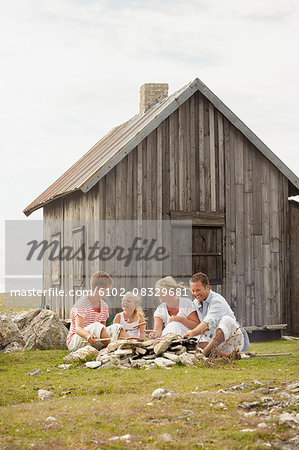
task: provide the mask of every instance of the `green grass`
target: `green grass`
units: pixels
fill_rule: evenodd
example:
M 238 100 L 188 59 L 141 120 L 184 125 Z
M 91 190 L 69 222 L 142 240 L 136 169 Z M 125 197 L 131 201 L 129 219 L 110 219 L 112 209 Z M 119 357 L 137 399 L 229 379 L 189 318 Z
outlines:
M 108 369 L 92 370 L 79 366 L 65 370 L 57 368 L 67 351 L 32 351 L 10 354 L 0 354 L 0 448 L 112 448 L 191 448 L 252 449 L 263 448 L 262 442 L 291 438 L 295 433 L 295 429 L 279 425 L 273 420 L 266 429 L 257 429 L 257 424 L 263 421 L 262 417 L 246 418 L 238 405 L 242 401 L 256 400 L 258 395 L 253 392 L 256 387 L 252 383 L 248 389 L 231 395 L 216 393 L 221 388 L 225 388 L 243 382 L 251 383 L 254 379 L 271 382 L 270 386 L 282 389 L 283 383 L 298 380 L 299 345 L 297 341 L 274 341 L 252 345 L 252 349 L 260 353 L 292 353 L 291 356 L 279 357 L 253 358 L 211 368 L 199 363 L 197 367 L 175 367 L 170 370 L 160 369 L 145 370 L 141 369 Z M 160 386 L 175 392 L 176 396 L 154 401 L 152 406 L 146 404 L 151 401 L 151 393 Z M 55 399 L 39 403 L 36 392 L 40 388 L 54 391 Z M 108 441 L 112 437 L 130 433 L 134 437 L 130 444 Z M 168 432 L 174 439 L 173 443 L 164 443 L 159 436 Z M 27 376 L 28 372 L 35 368 L 41 368 L 41 376 Z M 239 431 L 246 428 L 254 428 L 255 433 Z M 210 392 L 200 395 L 190 393 L 205 390 Z M 49 416 L 55 417 L 56 421 L 46 421 Z M 192 414 L 184 414 L 183 410 L 191 410 Z M 218 405 L 222 401 L 227 409 Z

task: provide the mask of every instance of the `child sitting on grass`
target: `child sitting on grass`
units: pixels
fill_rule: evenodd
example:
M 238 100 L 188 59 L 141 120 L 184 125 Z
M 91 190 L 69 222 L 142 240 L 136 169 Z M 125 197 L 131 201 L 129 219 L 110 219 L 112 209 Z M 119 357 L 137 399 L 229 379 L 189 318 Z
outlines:
M 105 327 L 106 321 L 109 316 L 109 309 L 108 304 L 104 300 L 113 286 L 113 280 L 111 276 L 105 272 L 100 271 L 91 276 L 91 294 L 81 297 L 75 304 L 71 310 L 71 324 L 67 339 L 67 346 L 70 351 L 74 351 L 89 344 L 99 349 L 108 345 L 111 339 L 124 338 L 128 338 L 127 334 L 120 325 L 112 325 Z
M 142 309 L 139 305 L 139 297 L 135 295 L 131 292 L 127 292 L 124 296 L 122 300 L 122 304 L 123 312 L 117 314 L 114 320 L 114 324 L 120 324 L 127 333 L 129 337 L 135 338 L 141 340 L 145 339 L 146 329 L 146 325 L 144 315 Z

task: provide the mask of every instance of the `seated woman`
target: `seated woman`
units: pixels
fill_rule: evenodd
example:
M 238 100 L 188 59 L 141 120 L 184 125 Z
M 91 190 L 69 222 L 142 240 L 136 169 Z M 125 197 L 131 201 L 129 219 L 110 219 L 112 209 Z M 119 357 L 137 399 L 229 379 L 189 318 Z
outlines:
M 142 308 L 139 305 L 139 297 L 135 295 L 131 292 L 127 292 L 124 296 L 122 300 L 122 304 L 123 312 L 117 314 L 114 320 L 114 324 L 120 324 L 127 333 L 129 337 L 134 338 L 141 340 L 145 339 L 146 329 L 146 324 Z
M 183 297 L 179 297 L 180 292 L 185 289 L 184 285 L 176 282 L 175 278 L 168 276 L 157 281 L 156 288 L 158 290 L 161 304 L 157 308 L 154 313 L 154 330 L 150 333 L 150 337 L 153 338 L 163 337 L 167 334 L 172 333 L 181 337 L 188 331 L 193 329 L 200 323 L 195 309 L 191 300 Z M 163 324 L 165 327 L 163 330 Z

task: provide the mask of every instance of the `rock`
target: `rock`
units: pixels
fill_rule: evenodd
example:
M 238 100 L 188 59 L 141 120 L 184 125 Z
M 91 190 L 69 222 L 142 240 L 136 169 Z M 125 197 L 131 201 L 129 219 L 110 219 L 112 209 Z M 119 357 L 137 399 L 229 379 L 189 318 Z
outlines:
M 189 415 L 187 416 L 191 415 L 194 415 L 194 412 L 191 410 L 183 410 L 180 412 L 184 415 Z
M 52 311 L 44 309 L 37 309 L 35 310 L 26 311 L 14 317 L 14 322 L 19 328 L 26 344 L 25 347 L 26 350 L 35 348 L 36 349 L 44 350 L 51 349 L 67 349 L 66 341 L 68 330 L 61 322 L 58 315 Z
M 129 434 L 125 434 L 127 435 L 119 436 L 112 437 L 108 440 L 111 441 L 124 441 L 128 443 L 129 442 L 133 439 L 133 436 Z
M 240 432 L 253 432 L 256 430 L 248 428 L 246 429 L 241 429 Z
M 137 347 L 136 350 L 136 354 L 143 356 L 147 353 L 147 349 L 142 347 Z
M 159 342 L 154 346 L 154 353 L 158 356 L 162 355 L 168 349 L 170 345 L 171 340 L 163 340 Z
M 177 345 L 171 346 L 171 351 L 175 352 L 175 353 L 179 354 L 179 352 L 183 350 L 184 351 L 186 351 L 186 347 L 182 346 L 184 345 L 178 344 Z
M 81 362 L 85 362 L 93 360 L 95 360 L 98 355 L 98 350 L 93 347 L 89 345 L 86 346 L 81 348 L 73 352 L 72 352 L 63 358 L 63 359 L 66 363 Z
M 172 442 L 174 441 L 173 437 L 169 434 L 167 433 L 165 433 L 160 436 L 160 437 L 162 441 L 167 442 Z
M 253 417 L 257 415 L 258 414 L 254 411 L 251 411 L 243 414 L 245 415 L 243 416 L 248 417 Z
M 159 388 L 152 392 L 151 398 L 154 399 L 161 399 L 165 397 L 167 397 L 172 395 L 174 394 L 166 389 L 160 388 Z
M 53 392 L 42 389 L 39 389 L 38 392 L 38 399 L 42 401 L 51 399 L 55 397 L 54 393 Z
M 152 339 L 149 340 L 145 341 L 142 344 L 142 345 L 145 349 L 146 348 L 153 346 L 154 348 L 155 341 Z
M 165 368 L 170 367 L 176 364 L 175 362 L 169 359 L 161 357 L 156 357 L 158 358 L 154 359 L 154 363 L 159 367 L 161 368 Z
M 299 424 L 299 414 L 293 413 L 283 412 L 279 417 L 279 423 L 291 426 L 294 426 Z
M 19 344 L 18 342 L 11 342 L 11 343 L 7 345 L 3 351 L 3 353 L 8 353 L 19 352 L 24 350 L 24 346 Z
M 86 362 L 85 365 L 88 368 L 92 369 L 96 369 L 101 366 L 102 363 L 99 361 L 88 361 L 90 362 Z
M 115 365 L 111 362 L 107 362 L 103 364 L 100 366 L 100 369 L 115 367 Z
M 46 420 L 47 422 L 51 422 L 56 421 L 56 418 L 55 418 L 51 416 L 47 417 Z
M 194 355 L 190 355 L 186 352 L 179 355 L 179 362 L 184 365 L 187 366 L 192 366 L 196 362 L 196 358 L 194 358 Z
M 259 408 L 260 407 L 260 403 L 259 401 L 255 401 L 253 402 L 243 402 L 237 406 L 241 407 L 240 408 L 248 410 L 255 409 Z
M 233 386 L 229 388 L 225 389 L 221 389 L 216 392 L 218 393 L 222 393 L 229 394 L 234 393 L 234 392 L 243 390 L 247 388 L 248 388 L 248 384 L 244 383 L 241 383 L 241 384 Z
M 164 354 L 163 352 L 163 357 L 172 360 L 170 361 L 174 361 L 175 363 L 179 362 L 179 356 L 173 353 L 169 352 L 165 352 Z
M 295 382 L 288 384 L 285 389 L 290 392 L 294 393 L 298 393 L 299 391 L 299 382 Z
M 259 394 L 263 395 L 268 394 L 270 393 L 270 389 L 268 388 L 263 387 L 259 388 L 254 391 L 253 392 L 253 393 L 258 394 Z
M 25 346 L 25 342 L 19 329 L 17 325 L 13 322 L 11 318 L 6 315 L 2 315 L 1 317 L 0 315 L 0 351 L 5 349 L 8 345 L 15 343 L 23 347 Z
M 62 369 L 68 369 L 74 365 L 71 364 L 61 364 L 57 366 L 57 368 Z
M 32 370 L 26 375 L 31 376 L 41 375 L 41 370 L 37 368 L 38 369 L 34 369 Z
M 255 379 L 254 381 L 253 379 L 253 384 L 260 386 L 262 386 L 262 383 L 259 381 Z
M 110 342 L 106 348 L 107 349 L 103 349 L 100 351 L 105 350 L 105 354 L 112 352 L 114 352 L 121 344 L 120 345 L 119 341 L 113 341 L 115 342 Z
M 258 424 L 258 428 L 264 429 L 267 428 L 267 424 L 263 422 Z
M 133 354 L 133 349 L 129 348 L 128 349 L 124 349 L 118 348 L 115 352 L 114 350 L 114 355 L 118 356 L 122 356 L 131 355 Z
M 175 334 L 171 333 L 168 333 L 168 334 L 164 336 L 164 340 L 165 339 L 172 342 L 172 341 L 176 341 L 180 340 L 179 336 Z

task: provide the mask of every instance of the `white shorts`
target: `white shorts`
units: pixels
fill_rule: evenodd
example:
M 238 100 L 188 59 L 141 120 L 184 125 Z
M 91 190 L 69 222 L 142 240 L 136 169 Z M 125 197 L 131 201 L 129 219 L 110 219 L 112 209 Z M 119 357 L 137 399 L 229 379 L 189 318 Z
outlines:
M 104 327 L 108 333 L 112 337 L 112 341 L 113 340 L 117 339 L 120 332 L 123 327 L 118 324 L 113 324 L 107 327 L 102 324 L 98 322 L 89 325 L 84 328 L 84 330 L 89 332 L 89 333 L 94 335 L 99 338 Z M 77 334 L 74 334 L 72 338 L 68 347 L 69 351 L 74 351 L 87 345 L 89 345 L 85 338 L 83 338 Z M 102 342 L 98 342 L 92 346 L 98 349 L 104 348 Z
M 216 348 L 221 351 L 226 353 L 230 353 L 235 350 L 242 351 L 244 344 L 244 338 L 243 334 L 239 325 L 232 317 L 228 316 L 223 316 L 218 325 L 217 328 L 222 330 L 224 334 L 225 341 Z M 203 334 L 198 336 L 198 342 L 211 342 L 212 336 L 207 335 Z

